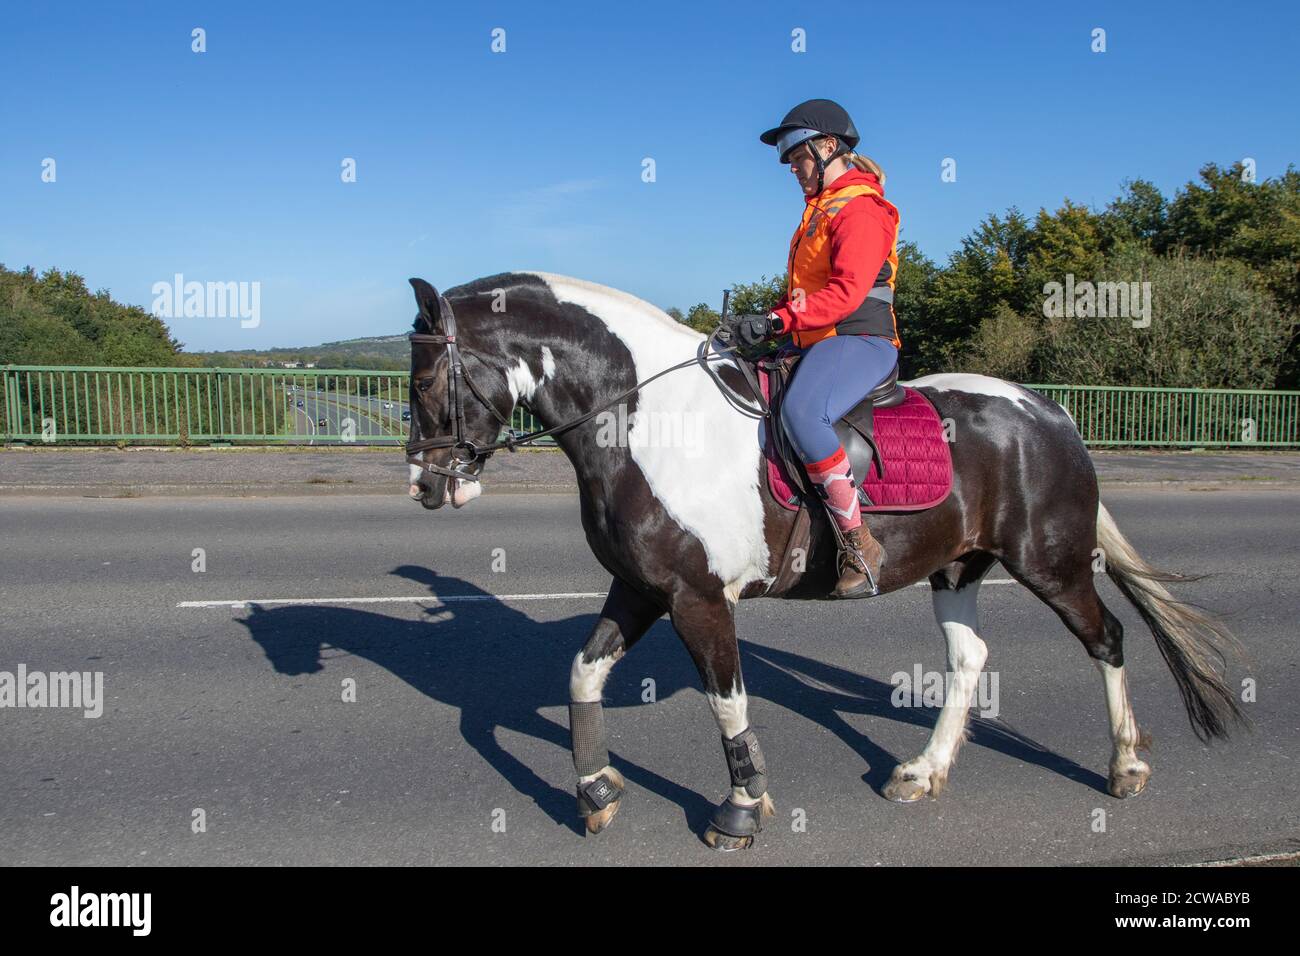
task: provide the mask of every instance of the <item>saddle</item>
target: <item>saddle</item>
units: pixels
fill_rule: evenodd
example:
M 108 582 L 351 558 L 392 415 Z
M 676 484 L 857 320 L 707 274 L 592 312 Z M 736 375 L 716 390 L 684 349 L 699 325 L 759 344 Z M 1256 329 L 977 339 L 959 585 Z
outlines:
M 933 405 L 919 391 L 899 385 L 897 365 L 885 379 L 833 426 L 851 464 L 863 513 L 914 511 L 936 506 L 948 496 L 952 483 L 951 455 L 943 424 Z M 755 379 L 770 413 L 766 418 L 763 449 L 767 464 L 769 494 L 784 508 L 798 512 L 779 572 L 767 593 L 779 593 L 793 584 L 799 576 L 790 557 L 794 548 L 809 549 L 813 530 L 809 505 L 818 498 L 802 462 L 781 425 L 780 407 L 800 357 L 798 353 L 780 352 L 756 359 L 746 375 L 753 387 Z

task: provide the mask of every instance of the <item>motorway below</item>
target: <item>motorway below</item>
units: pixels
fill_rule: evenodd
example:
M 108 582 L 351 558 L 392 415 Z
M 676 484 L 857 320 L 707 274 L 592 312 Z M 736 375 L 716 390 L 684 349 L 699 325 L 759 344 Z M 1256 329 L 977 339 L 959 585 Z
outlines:
M 1127 627 L 1128 680 L 1139 722 L 1154 736 L 1152 784 L 1139 797 L 1118 802 L 1103 792 L 1109 745 L 1101 682 L 1087 656 L 1051 612 L 1017 585 L 987 583 L 981 595 L 982 632 L 998 682 L 997 717 L 977 719 L 941 799 L 902 806 L 878 795 L 894 764 L 921 749 L 938 711 L 892 704 L 892 673 L 944 670 L 944 654 L 925 587 L 862 603 L 745 601 L 737 613 L 753 723 L 765 748 L 778 815 L 748 854 L 711 853 L 696 836 L 727 785 L 719 736 L 688 657 L 665 619 L 614 671 L 605 693 L 612 752 L 631 787 L 610 831 L 585 839 L 576 828 L 566 713 L 568 664 L 594 622 L 607 577 L 585 546 L 574 495 L 500 495 L 432 515 L 397 495 L 265 499 L 12 497 L 0 503 L 0 671 L 102 671 L 105 703 L 98 719 L 70 710 L 0 709 L 0 864 L 496 864 L 1053 864 L 1200 862 L 1300 848 L 1300 695 L 1296 694 L 1300 490 L 1277 487 L 1205 492 L 1173 487 L 1109 487 L 1104 498 L 1133 543 L 1158 564 L 1211 575 L 1179 591 L 1226 617 L 1252 654 L 1232 675 L 1256 681 L 1255 731 L 1207 748 L 1192 736 L 1175 686 L 1147 630 L 1106 580 L 1102 596 Z

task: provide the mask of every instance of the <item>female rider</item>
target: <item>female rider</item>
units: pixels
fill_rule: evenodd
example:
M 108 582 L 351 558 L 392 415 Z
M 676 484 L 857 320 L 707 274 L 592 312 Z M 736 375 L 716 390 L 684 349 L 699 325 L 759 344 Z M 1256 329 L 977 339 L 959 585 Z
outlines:
M 776 127 L 761 134 L 761 142 L 777 147 L 779 162 L 789 165 L 805 196 L 805 210 L 790 244 L 787 293 L 768 316 L 743 316 L 736 330 L 742 341 L 754 346 L 775 335 L 790 334 L 801 357 L 780 411 L 784 428 L 840 532 L 839 580 L 832 596 L 843 598 L 874 597 L 886 552 L 862 521 L 855 480 L 833 424 L 890 375 L 897 363 L 900 344 L 893 307 L 899 214 L 883 195 L 885 175 L 875 162 L 852 151 L 861 138 L 847 112 L 832 100 L 814 99 L 794 107 Z

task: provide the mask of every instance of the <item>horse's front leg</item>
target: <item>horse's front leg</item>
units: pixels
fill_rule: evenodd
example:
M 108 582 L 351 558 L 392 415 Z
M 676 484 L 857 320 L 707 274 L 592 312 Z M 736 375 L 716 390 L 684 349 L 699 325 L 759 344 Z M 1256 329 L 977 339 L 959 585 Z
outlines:
M 599 619 L 585 645 L 574 659 L 570 676 L 570 725 L 573 760 L 578 776 L 577 792 L 579 813 L 583 817 L 587 832 L 594 834 L 605 828 L 617 812 L 626 784 L 621 774 L 610 765 L 602 705 L 603 687 L 613 666 L 646 632 L 665 610 L 617 578 L 612 583 Z
M 883 790 L 883 796 L 898 802 L 913 802 L 926 796 L 937 797 L 944 788 L 958 749 L 966 737 L 969 706 L 987 656 L 987 646 L 978 636 L 977 599 L 980 581 L 976 579 L 955 589 L 938 574 L 931 578 L 934 613 L 946 640 L 948 671 L 952 675 L 950 691 L 945 695 L 941 712 L 926 747 L 920 755 L 897 766 Z
M 748 848 L 761 827 L 762 818 L 774 816 L 773 802 L 767 792 L 766 766 L 756 735 L 750 726 L 734 622 L 734 608 L 722 594 L 710 595 L 691 593 L 675 597 L 670 613 L 674 626 L 699 670 L 707 698 L 721 732 L 724 752 L 730 774 L 731 792 L 715 811 L 704 836 L 705 842 L 712 848 L 725 851 Z

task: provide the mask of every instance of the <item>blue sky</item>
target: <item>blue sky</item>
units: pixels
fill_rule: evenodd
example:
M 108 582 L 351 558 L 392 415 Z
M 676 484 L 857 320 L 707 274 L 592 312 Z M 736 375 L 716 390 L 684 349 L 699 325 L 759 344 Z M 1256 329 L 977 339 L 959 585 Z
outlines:
M 723 286 L 782 272 L 787 240 L 803 208 L 799 187 L 756 136 L 802 99 L 824 95 L 845 104 L 864 136 L 859 149 L 884 165 L 906 237 L 941 262 L 988 212 L 1058 206 L 1065 197 L 1101 206 L 1127 178 L 1144 177 L 1171 193 L 1206 162 L 1255 158 L 1262 179 L 1300 160 L 1300 77 L 1293 45 L 1300 28 L 1300 5 L 1183 3 L 855 4 L 671 3 L 61 3 L 10 5 L 0 28 L 0 263 L 69 269 L 121 300 L 150 307 L 152 285 L 182 272 L 187 280 L 261 282 L 261 325 L 247 330 L 234 318 L 173 319 L 172 330 L 192 350 L 296 345 L 404 330 L 415 310 L 406 277 L 420 274 L 441 288 L 499 271 L 539 268 L 613 285 L 665 307 L 719 302 Z M 947 156 L 957 161 L 957 182 L 942 183 L 939 168 Z M 191 52 L 192 28 L 207 30 L 207 53 Z M 357 160 L 357 182 L 339 178 L 344 157 Z M 1106 30 L 1106 53 L 1091 52 L 1091 30 Z M 57 182 L 40 181 L 44 158 L 57 161 Z M 807 53 L 790 51 L 795 28 L 806 30 Z M 492 53 L 492 29 L 505 29 L 506 52 Z M 641 181 L 646 156 L 656 163 L 656 182 Z

